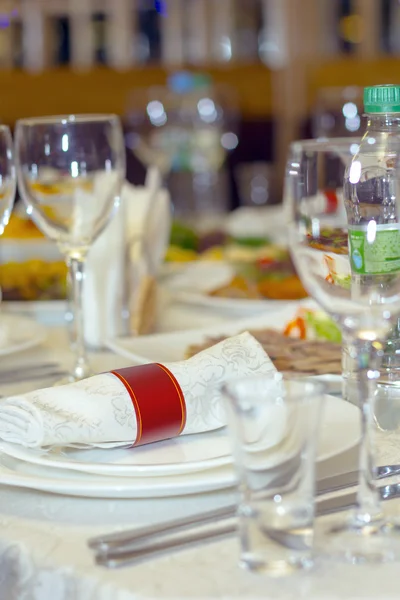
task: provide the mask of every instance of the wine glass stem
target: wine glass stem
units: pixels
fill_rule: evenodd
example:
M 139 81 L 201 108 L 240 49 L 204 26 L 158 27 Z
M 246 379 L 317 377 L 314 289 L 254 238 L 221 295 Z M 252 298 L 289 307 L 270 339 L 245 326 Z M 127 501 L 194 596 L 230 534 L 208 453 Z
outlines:
M 89 376 L 92 374 L 90 366 L 87 357 L 84 335 L 83 300 L 83 289 L 85 269 L 85 256 L 81 254 L 75 254 L 67 257 L 67 265 L 69 269 L 70 281 L 70 290 L 74 316 L 73 317 L 71 333 L 72 343 L 75 353 L 75 362 L 71 374 L 71 379 L 77 381 Z
M 355 517 L 358 526 L 367 526 L 382 519 L 382 513 L 376 483 L 375 445 L 374 424 L 374 407 L 376 388 L 376 380 L 379 374 L 375 367 L 377 356 L 372 344 L 364 340 L 354 339 L 351 345 L 351 351 L 357 362 L 357 375 L 359 403 L 361 414 L 361 436 L 359 462 L 359 485 L 357 493 L 357 507 Z

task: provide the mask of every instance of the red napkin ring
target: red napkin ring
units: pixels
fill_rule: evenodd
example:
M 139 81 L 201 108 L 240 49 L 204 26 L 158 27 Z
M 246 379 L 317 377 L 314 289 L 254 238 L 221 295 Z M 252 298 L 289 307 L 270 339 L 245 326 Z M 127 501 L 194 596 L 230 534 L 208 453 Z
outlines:
M 180 386 L 173 374 L 163 365 L 156 363 L 123 368 L 111 371 L 124 385 L 130 395 L 137 419 L 137 437 L 132 446 L 137 446 L 178 436 L 183 431 L 186 421 L 186 406 L 184 396 Z

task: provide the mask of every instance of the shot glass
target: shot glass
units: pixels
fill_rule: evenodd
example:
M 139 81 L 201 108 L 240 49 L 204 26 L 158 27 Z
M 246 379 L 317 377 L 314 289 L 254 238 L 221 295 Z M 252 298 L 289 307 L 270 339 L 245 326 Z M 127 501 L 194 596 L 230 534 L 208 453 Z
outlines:
M 275 575 L 284 575 L 299 569 L 309 569 L 313 564 L 313 547 L 315 504 L 315 468 L 318 427 L 325 388 L 322 383 L 308 379 L 283 379 L 279 373 L 229 382 L 223 387 L 234 458 L 239 482 L 238 513 L 240 548 L 240 565 L 252 571 L 262 571 Z
M 400 427 L 400 341 L 392 334 L 381 346 L 380 352 L 376 351 L 374 368 L 379 372 L 379 377 L 376 382 L 373 407 L 375 424 L 380 431 L 398 431 Z M 360 358 L 352 355 L 351 346 L 343 338 L 342 351 L 342 395 L 345 400 L 358 405 L 358 391 L 357 362 Z

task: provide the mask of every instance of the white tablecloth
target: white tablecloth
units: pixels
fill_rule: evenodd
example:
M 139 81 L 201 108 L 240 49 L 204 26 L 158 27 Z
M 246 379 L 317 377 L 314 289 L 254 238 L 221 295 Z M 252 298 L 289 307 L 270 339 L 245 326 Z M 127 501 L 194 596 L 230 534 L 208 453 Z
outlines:
M 245 572 L 237 566 L 238 545 L 235 537 L 171 554 L 128 568 L 113 571 L 96 566 L 86 544 L 88 537 L 110 530 L 153 523 L 223 505 L 233 500 L 230 491 L 175 499 L 137 500 L 109 500 L 66 497 L 0 486 L 0 600 L 125 600 L 157 598 L 265 598 L 273 600 L 306 598 L 310 600 L 337 599 L 398 598 L 399 563 L 376 566 L 350 566 L 331 559 L 318 560 L 313 572 L 284 579 L 273 579 Z M 52 327 L 47 343 L 39 348 L 10 357 L 2 357 L 1 368 L 55 359 L 67 365 L 68 357 L 66 332 L 60 327 Z M 229 315 L 213 315 L 178 306 L 170 308 L 167 320 L 169 328 L 209 324 L 218 320 L 229 319 Z M 381 461 L 400 461 L 400 445 L 395 434 L 380 444 Z M 125 360 L 107 353 L 95 353 L 92 358 L 96 368 L 100 370 L 127 365 Z M 332 471 L 354 467 L 356 456 L 351 452 L 329 466 Z M 33 384 L 0 387 L 0 394 L 32 388 Z M 385 504 L 389 511 L 400 511 L 400 501 Z M 323 529 L 329 520 L 318 519 L 318 530 Z

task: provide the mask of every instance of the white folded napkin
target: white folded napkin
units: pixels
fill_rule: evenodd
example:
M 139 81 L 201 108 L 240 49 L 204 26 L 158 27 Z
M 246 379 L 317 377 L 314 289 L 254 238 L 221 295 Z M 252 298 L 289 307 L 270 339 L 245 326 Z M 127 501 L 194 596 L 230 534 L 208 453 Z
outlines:
M 168 190 L 161 187 L 161 178 L 158 169 L 151 167 L 147 171 L 145 186 L 141 187 L 136 187 L 128 183 L 124 185 L 122 200 L 125 207 L 125 225 L 127 233 L 127 242 L 130 249 L 130 257 L 133 264 L 138 260 L 136 240 L 142 239 L 145 256 L 148 262 L 147 266 L 150 272 L 155 275 L 163 261 L 169 241 L 172 217 L 170 198 Z
M 92 246 L 88 254 L 84 290 L 84 326 L 85 340 L 91 347 L 98 348 L 103 346 L 108 338 L 126 333 L 129 328 L 129 319 L 124 318 L 127 313 L 135 313 L 137 304 L 141 302 L 142 284 L 151 275 L 155 275 L 163 259 L 168 243 L 171 225 L 170 202 L 168 192 L 160 187 L 160 180 L 157 170 L 149 169 L 145 186 L 133 186 L 126 181 L 122 190 L 120 208 L 105 229 Z
M 113 373 L 106 373 L 69 385 L 38 390 L 27 394 L 3 399 L 0 404 L 0 439 L 30 447 L 80 445 L 107 447 L 125 446 L 134 442 L 137 435 L 137 422 L 131 398 L 123 383 Z M 226 381 L 251 375 L 271 373 L 271 380 L 279 382 L 281 377 L 261 346 L 250 333 L 246 332 L 225 340 L 187 360 L 164 365 L 177 380 L 183 393 L 186 405 L 186 422 L 182 434 L 198 433 L 217 429 L 226 424 L 219 386 Z M 149 381 L 149 391 L 153 382 Z

